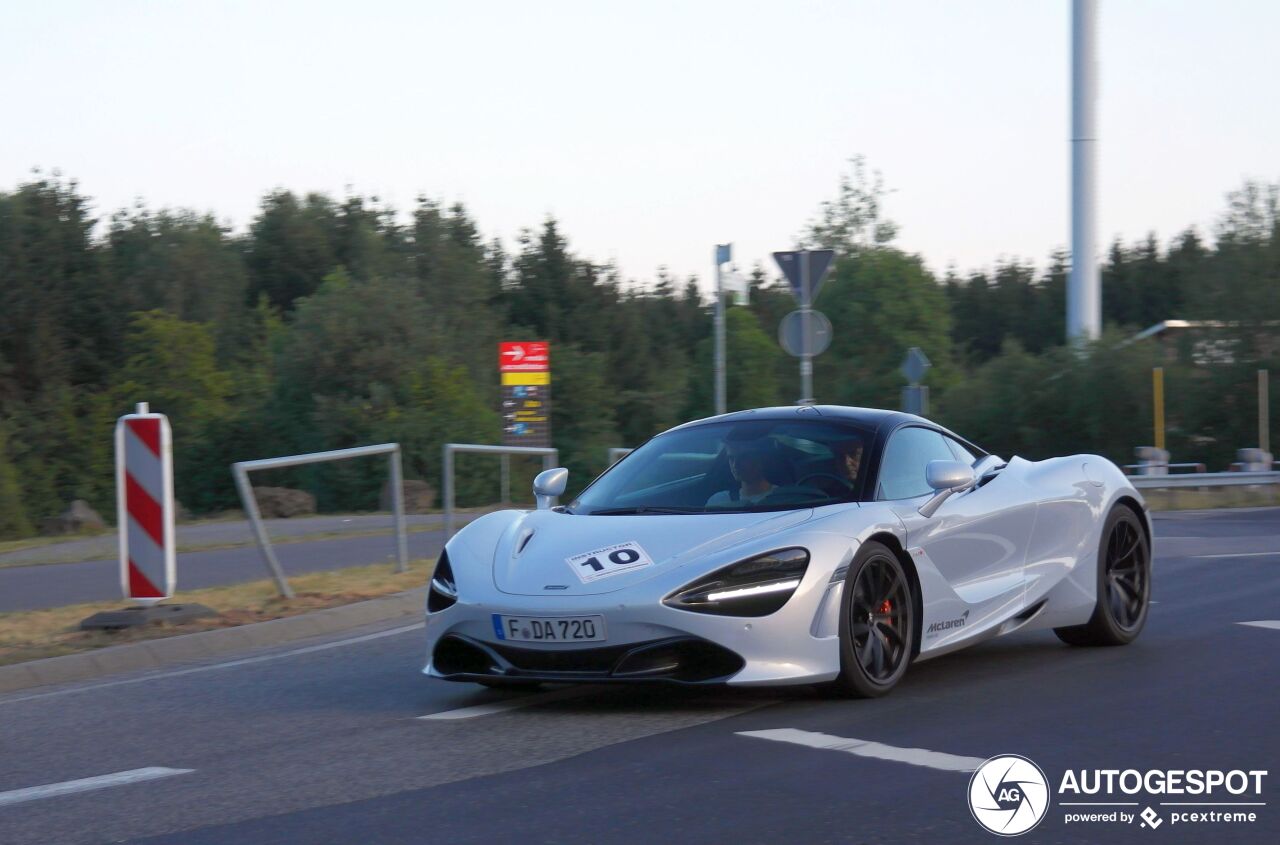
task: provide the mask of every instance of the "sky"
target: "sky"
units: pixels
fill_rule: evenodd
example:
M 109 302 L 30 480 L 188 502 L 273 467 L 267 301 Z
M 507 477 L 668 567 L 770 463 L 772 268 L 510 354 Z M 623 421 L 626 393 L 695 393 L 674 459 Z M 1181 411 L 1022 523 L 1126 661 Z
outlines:
M 918 0 L 621 2 L 377 0 L 346 2 L 0 0 L 0 66 L 6 117 L 0 136 L 0 190 L 10 190 L 38 168 L 75 178 L 103 217 L 137 202 L 209 212 L 241 231 L 271 188 L 373 195 L 407 212 L 420 194 L 467 205 L 486 235 L 508 242 L 554 215 L 578 255 L 618 266 L 625 279 L 650 284 L 662 265 L 678 276 L 710 277 L 714 244 L 733 242 L 735 263 L 745 270 L 792 244 L 856 154 L 883 176 L 900 247 L 921 255 L 935 272 L 985 270 L 1004 257 L 1044 264 L 1050 252 L 1069 244 L 1069 0 Z M 1248 179 L 1280 182 L 1280 114 L 1274 88 L 1280 76 L 1280 4 L 1266 0 L 1099 0 L 1099 248 L 1155 233 L 1164 243 L 1191 224 L 1210 234 L 1228 193 Z

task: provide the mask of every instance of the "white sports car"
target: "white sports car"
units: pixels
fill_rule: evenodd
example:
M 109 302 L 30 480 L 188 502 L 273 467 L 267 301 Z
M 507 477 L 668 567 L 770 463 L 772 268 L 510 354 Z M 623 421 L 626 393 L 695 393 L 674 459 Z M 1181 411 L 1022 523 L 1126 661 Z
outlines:
M 831 406 L 749 410 L 688 423 L 656 436 L 603 473 L 568 506 L 552 506 L 565 487 L 567 470 L 547 470 L 534 481 L 538 509 L 497 511 L 471 522 L 446 544 L 431 579 L 426 612 L 427 676 L 492 685 L 556 682 L 652 682 L 751 685 L 828 683 L 847 694 L 878 697 L 895 687 L 910 663 L 1021 629 L 1053 628 L 1062 640 L 1077 645 L 1117 645 L 1133 641 L 1145 623 L 1150 595 L 1152 527 L 1142 498 L 1114 463 L 1095 455 L 1004 461 L 926 419 L 898 412 Z

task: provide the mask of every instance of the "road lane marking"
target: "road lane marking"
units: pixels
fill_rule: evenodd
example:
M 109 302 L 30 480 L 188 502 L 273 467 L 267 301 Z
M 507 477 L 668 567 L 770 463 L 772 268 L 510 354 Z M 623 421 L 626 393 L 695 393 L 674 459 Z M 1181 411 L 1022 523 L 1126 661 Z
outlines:
M 784 742 L 817 749 L 839 751 L 859 756 L 898 762 L 941 770 L 969 773 L 974 771 L 985 762 L 985 758 L 968 757 L 916 748 L 904 748 L 887 745 L 877 742 L 788 728 L 765 730 L 736 732 L 741 736 Z
M 590 688 L 580 687 L 573 687 L 544 693 L 529 695 L 415 717 L 420 720 L 439 720 L 443 721 L 475 718 L 535 705 L 578 697 L 590 692 Z
M 194 769 L 180 769 L 161 767 L 147 767 L 88 778 L 49 784 L 4 792 L 0 792 L 0 806 L 20 803 L 28 801 L 90 791 L 190 773 Z
M 1257 621 L 1250 621 L 1237 623 L 1237 624 L 1277 630 L 1280 630 L 1280 621 L 1272 620 L 1261 620 Z
M 102 689 L 112 687 L 126 685 L 254 664 L 317 652 L 422 630 L 422 622 L 410 625 L 336 641 L 323 643 L 282 652 L 158 673 L 89 685 L 13 698 L 0 698 L 0 705 L 10 704 Z
M 1276 556 L 1280 556 L 1280 551 L 1266 551 L 1262 552 L 1224 553 L 1215 554 L 1197 555 L 1191 557 L 1199 559 L 1231 558 L 1263 557 Z

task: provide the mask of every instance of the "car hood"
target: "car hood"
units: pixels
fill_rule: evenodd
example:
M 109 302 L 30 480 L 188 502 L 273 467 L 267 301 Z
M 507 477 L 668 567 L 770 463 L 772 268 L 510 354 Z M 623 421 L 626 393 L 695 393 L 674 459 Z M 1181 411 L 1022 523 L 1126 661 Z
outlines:
M 694 515 L 641 515 L 591 516 L 547 510 L 528 511 L 510 523 L 497 541 L 493 560 L 494 581 L 499 591 L 521 595 L 595 595 L 623 590 L 703 557 L 754 540 L 777 533 L 807 521 L 814 513 L 812 508 L 791 511 Z M 652 564 L 583 583 L 567 559 L 622 543 L 635 543 L 653 560 Z

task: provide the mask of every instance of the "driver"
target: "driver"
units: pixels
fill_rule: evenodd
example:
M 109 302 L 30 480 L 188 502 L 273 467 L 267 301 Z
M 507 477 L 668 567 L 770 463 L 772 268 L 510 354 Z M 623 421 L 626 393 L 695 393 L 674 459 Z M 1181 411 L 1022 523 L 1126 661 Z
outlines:
M 861 439 L 848 439 L 832 444 L 834 475 L 816 474 L 804 480 L 827 495 L 833 497 L 846 497 L 852 490 L 856 491 L 864 448 Z
M 766 455 L 764 445 L 759 440 L 744 442 L 728 442 L 727 453 L 731 473 L 739 485 L 737 489 L 723 490 L 715 493 L 707 500 L 706 507 L 724 507 L 739 503 L 751 505 L 759 503 L 775 489 L 775 485 L 766 478 L 764 472 Z

